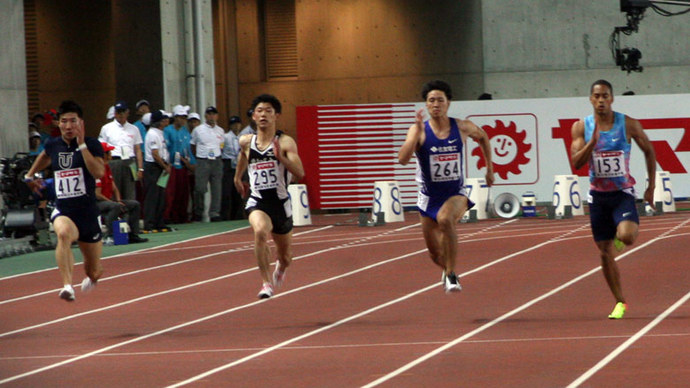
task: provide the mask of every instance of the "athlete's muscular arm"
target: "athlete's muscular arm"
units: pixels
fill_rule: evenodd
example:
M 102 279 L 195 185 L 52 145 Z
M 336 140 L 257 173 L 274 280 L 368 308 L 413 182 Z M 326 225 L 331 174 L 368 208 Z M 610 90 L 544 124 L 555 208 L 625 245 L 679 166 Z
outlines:
M 414 153 L 424 141 L 424 126 L 423 121 L 424 117 L 422 108 L 416 111 L 415 122 L 408 130 L 405 141 L 401 147 L 398 154 L 399 164 L 404 165 L 408 164 Z
M 50 166 L 51 162 L 50 158 L 45 151 L 41 151 L 41 153 L 37 157 L 31 167 L 29 171 L 27 172 L 26 177 L 33 177 L 35 173 L 43 170 Z M 27 182 L 27 184 L 32 191 L 40 195 L 40 191 L 44 186 L 42 179 L 37 180 L 32 180 Z
M 572 139 L 571 146 L 571 163 L 575 169 L 579 169 L 586 164 L 587 164 L 591 157 L 591 155 L 599 139 L 599 132 L 598 127 L 596 127 L 589 142 L 585 143 L 585 138 L 584 134 L 585 130 L 584 120 L 580 120 L 575 122 L 571 128 Z
M 87 169 L 95 179 L 99 179 L 104 175 L 105 171 L 105 165 L 104 161 L 102 157 L 96 157 L 91 154 L 87 147 L 82 150 L 81 151 Z M 79 119 L 79 123 L 77 128 L 76 135 L 77 143 L 78 145 L 85 144 L 85 140 L 84 121 L 81 119 Z
M 302 163 L 297 151 L 297 146 L 294 140 L 289 136 L 283 135 L 278 138 L 273 140 L 274 153 L 281 164 L 285 165 L 286 169 L 292 174 L 296 181 L 300 180 L 304 177 L 305 173 Z
M 643 153 L 644 153 L 648 180 L 649 183 L 644 194 L 644 199 L 652 208 L 656 210 L 654 205 L 653 196 L 655 187 L 656 161 L 654 148 L 646 135 L 642 126 L 639 121 L 626 116 L 626 131 L 630 138 L 634 139 L 636 143 Z
M 234 179 L 234 184 L 239 194 L 244 198 L 247 196 L 249 188 L 248 184 L 242 180 L 243 175 L 247 168 L 248 164 L 248 158 L 249 146 L 251 139 L 252 135 L 244 135 L 239 139 L 240 151 L 238 157 Z
M 458 127 L 463 135 L 471 138 L 479 144 L 486 161 L 487 170 L 485 176 L 486 182 L 488 186 L 492 186 L 494 181 L 494 176 L 492 160 L 492 152 L 490 142 L 487 133 L 475 124 L 468 120 L 457 120 Z

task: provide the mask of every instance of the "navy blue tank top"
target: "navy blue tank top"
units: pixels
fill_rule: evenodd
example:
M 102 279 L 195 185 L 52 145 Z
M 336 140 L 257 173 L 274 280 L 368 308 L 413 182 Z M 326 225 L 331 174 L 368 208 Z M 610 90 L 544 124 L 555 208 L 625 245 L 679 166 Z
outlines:
M 51 165 L 54 172 L 54 180 L 57 209 L 70 208 L 78 208 L 90 205 L 95 206 L 96 201 L 95 190 L 95 180 L 87 168 L 82 155 L 78 149 L 77 140 L 73 139 L 69 145 L 60 136 L 46 140 L 44 150 L 51 160 Z M 84 142 L 93 156 L 102 158 L 104 153 L 100 143 L 96 138 L 86 137 Z
M 448 197 L 461 194 L 464 185 L 463 162 L 463 141 L 456 120 L 450 117 L 450 129 L 449 136 L 445 139 L 438 139 L 427 120 L 424 127 L 425 137 L 424 144 L 415 152 L 417 160 L 416 180 L 423 194 L 434 197 Z

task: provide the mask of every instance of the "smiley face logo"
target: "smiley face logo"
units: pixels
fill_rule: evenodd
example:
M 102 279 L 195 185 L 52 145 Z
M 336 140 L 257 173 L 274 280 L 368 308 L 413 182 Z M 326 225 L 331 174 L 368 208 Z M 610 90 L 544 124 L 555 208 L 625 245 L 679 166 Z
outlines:
M 528 163 L 531 160 L 525 155 L 531 150 L 532 145 L 524 142 L 527 134 L 525 130 L 518 132 L 516 123 L 512 121 L 506 127 L 502 121 L 496 120 L 494 126 L 486 125 L 481 127 L 489 136 L 492 153 L 492 160 L 495 173 L 499 175 L 502 179 L 507 180 L 509 172 L 519 176 L 521 172 L 520 166 Z M 480 148 L 476 148 L 472 151 L 472 155 L 479 157 L 477 164 L 478 170 L 487 165 Z
M 497 135 L 492 137 L 490 141 L 492 152 L 493 158 L 493 162 L 497 164 L 504 165 L 508 164 L 514 160 L 518 150 L 516 142 L 509 136 L 505 135 Z

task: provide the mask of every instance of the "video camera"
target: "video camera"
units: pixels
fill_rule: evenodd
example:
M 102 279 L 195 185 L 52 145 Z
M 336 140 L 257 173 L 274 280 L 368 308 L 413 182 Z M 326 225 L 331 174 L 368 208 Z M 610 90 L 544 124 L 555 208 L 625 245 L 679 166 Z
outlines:
M 33 194 L 30 188 L 24 181 L 24 177 L 30 169 L 36 157 L 25 152 L 18 152 L 11 158 L 0 158 L 0 193 L 2 197 L 4 206 L 1 210 L 0 225 L 2 232 L 0 236 L 18 238 L 25 236 L 36 235 L 38 231 L 49 228 L 46 221 L 48 209 L 38 207 L 39 198 Z
M 9 159 L 5 158 L 0 158 L 0 192 L 2 195 L 5 206 L 9 209 L 21 209 L 33 206 L 35 202 L 30 189 L 24 182 L 24 177 L 31 167 L 36 157 L 24 152 L 18 152 L 14 157 Z

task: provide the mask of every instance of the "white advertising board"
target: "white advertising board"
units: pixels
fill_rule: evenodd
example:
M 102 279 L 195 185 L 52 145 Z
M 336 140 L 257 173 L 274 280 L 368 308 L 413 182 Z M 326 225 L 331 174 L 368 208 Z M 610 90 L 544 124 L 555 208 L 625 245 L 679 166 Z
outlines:
M 576 172 L 571 166 L 569 159 L 572 123 L 592 113 L 592 108 L 587 97 L 569 98 L 476 101 L 452 101 L 449 116 L 469 119 L 489 133 L 492 146 L 495 177 L 494 196 L 504 192 L 509 192 L 519 197 L 527 191 L 534 191 L 538 202 L 552 201 L 554 176 L 572 174 L 579 175 L 579 182 L 582 198 L 586 198 L 589 182 L 585 169 Z M 621 96 L 614 99 L 613 109 L 639 120 L 656 151 L 657 170 L 669 172 L 674 190 L 673 195 L 677 198 L 690 198 L 690 93 L 681 95 Z M 637 181 L 635 188 L 640 199 L 647 183 L 644 155 L 633 141 L 630 164 L 631 174 Z M 466 143 L 466 173 L 468 177 L 484 177 L 484 164 L 478 144 L 470 139 Z M 418 107 L 425 106 L 421 102 Z

